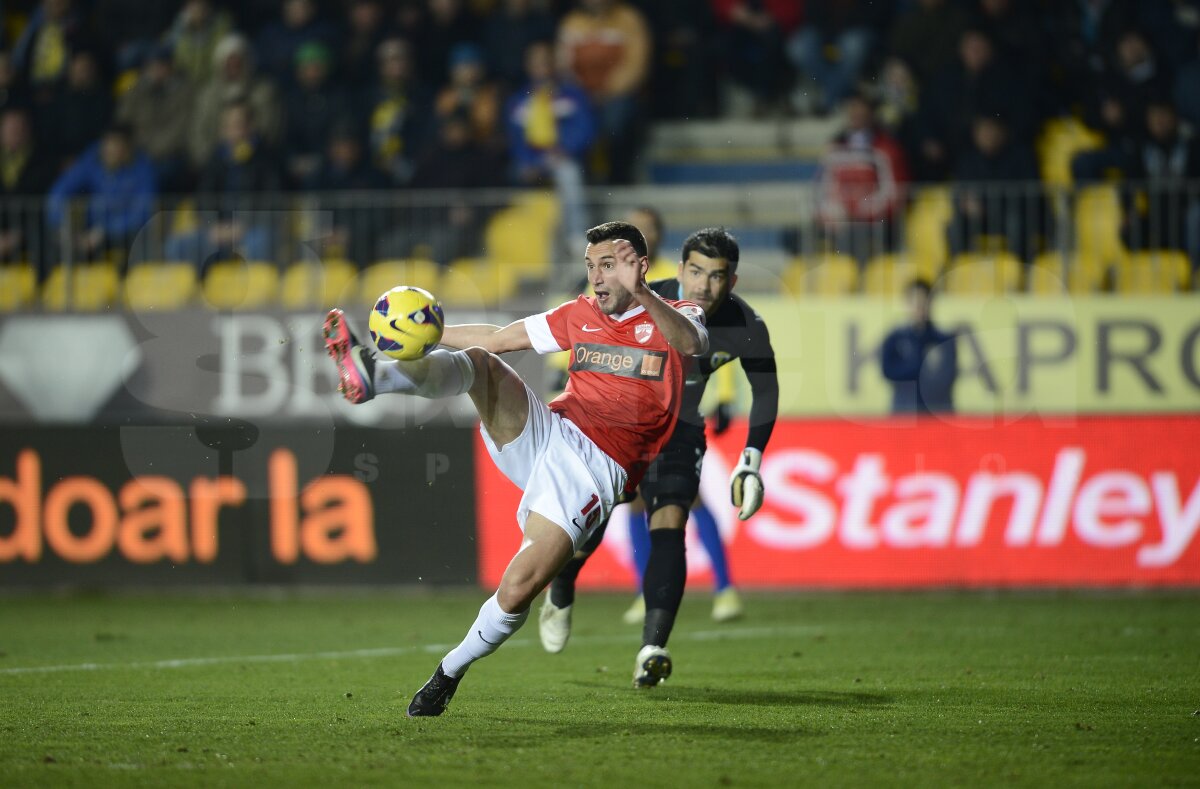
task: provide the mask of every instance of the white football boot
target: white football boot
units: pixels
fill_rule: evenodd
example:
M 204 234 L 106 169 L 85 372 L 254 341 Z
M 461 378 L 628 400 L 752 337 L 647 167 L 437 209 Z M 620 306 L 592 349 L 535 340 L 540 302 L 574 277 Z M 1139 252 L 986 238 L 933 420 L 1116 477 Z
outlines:
M 743 604 L 740 595 L 734 587 L 728 587 L 718 592 L 714 597 L 711 618 L 717 622 L 727 622 L 741 617 L 744 612 Z
M 644 597 L 639 594 L 628 609 L 622 615 L 623 623 L 631 625 L 641 625 L 644 621 L 646 611 Z
M 644 645 L 636 656 L 633 684 L 636 689 L 654 687 L 667 679 L 672 671 L 672 660 L 669 652 L 666 648 L 652 645 Z
M 566 645 L 570 636 L 572 611 L 573 606 L 569 605 L 563 608 L 556 607 L 550 600 L 548 593 L 539 614 L 539 634 L 542 646 L 547 652 L 555 654 L 562 652 Z

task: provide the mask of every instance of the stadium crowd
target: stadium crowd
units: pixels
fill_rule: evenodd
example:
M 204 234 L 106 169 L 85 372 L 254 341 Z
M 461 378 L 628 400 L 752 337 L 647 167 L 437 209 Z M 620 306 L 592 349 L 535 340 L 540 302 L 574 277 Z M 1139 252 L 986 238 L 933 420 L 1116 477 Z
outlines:
M 1177 185 L 1200 175 L 1200 151 L 1188 128 L 1200 122 L 1200 0 L 351 0 L 341 3 L 306 0 L 44 0 L 3 3 L 6 49 L 0 61 L 0 195 L 49 197 L 45 211 L 53 224 L 69 197 L 89 195 L 89 221 L 71 242 L 82 255 L 126 244 L 158 194 L 240 195 L 295 190 L 330 192 L 384 188 L 464 188 L 554 184 L 563 200 L 566 223 L 579 232 L 583 185 L 634 181 L 639 148 L 650 120 L 723 117 L 744 107 L 751 117 L 821 116 L 846 107 L 849 124 L 832 146 L 880 152 L 897 182 L 1031 182 L 1039 177 L 1034 141 L 1046 120 L 1071 114 L 1104 135 L 1105 145 L 1076 158 L 1071 169 L 1080 183 L 1118 172 L 1151 188 L 1127 195 L 1129 243 L 1153 236 L 1159 245 L 1195 249 L 1196 194 Z M 999 224 L 983 231 L 1009 237 L 1009 247 L 1027 257 L 1037 194 L 963 189 L 956 192 L 954 223 Z M 26 254 L 28 226 L 1 212 L 0 259 Z M 268 233 L 224 223 L 253 254 L 271 241 Z M 481 218 L 452 205 L 436 219 L 466 228 Z M 904 202 L 900 192 L 866 219 L 889 222 Z M 180 233 L 169 252 L 187 258 L 202 240 Z M 1169 216 L 1172 227 L 1136 227 Z

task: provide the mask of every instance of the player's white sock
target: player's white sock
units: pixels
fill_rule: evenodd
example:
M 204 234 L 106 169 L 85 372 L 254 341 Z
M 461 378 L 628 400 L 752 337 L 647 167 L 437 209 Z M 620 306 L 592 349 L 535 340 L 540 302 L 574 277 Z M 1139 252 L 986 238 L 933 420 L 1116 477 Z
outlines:
M 377 393 L 402 393 L 433 399 L 455 396 L 469 391 L 474 381 L 474 364 L 465 351 L 438 349 L 419 359 L 408 361 L 377 359 L 374 370 L 374 385 Z
M 522 626 L 528 617 L 529 608 L 522 612 L 509 614 L 500 607 L 495 594 L 482 605 L 477 618 L 463 641 L 442 659 L 443 672 L 452 677 L 459 677 L 474 661 L 492 654 L 506 640 Z

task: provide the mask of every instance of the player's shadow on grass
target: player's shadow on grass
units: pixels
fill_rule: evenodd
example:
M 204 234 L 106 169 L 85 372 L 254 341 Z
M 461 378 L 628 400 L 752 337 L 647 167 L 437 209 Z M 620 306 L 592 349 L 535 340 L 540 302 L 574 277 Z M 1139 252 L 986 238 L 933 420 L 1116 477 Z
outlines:
M 756 691 L 685 686 L 661 687 L 639 692 L 640 696 L 653 702 L 676 703 L 707 703 L 756 706 L 813 706 L 836 707 L 879 706 L 892 703 L 893 698 L 888 695 L 863 691 Z M 609 686 L 599 683 L 576 680 L 569 683 L 593 689 Z

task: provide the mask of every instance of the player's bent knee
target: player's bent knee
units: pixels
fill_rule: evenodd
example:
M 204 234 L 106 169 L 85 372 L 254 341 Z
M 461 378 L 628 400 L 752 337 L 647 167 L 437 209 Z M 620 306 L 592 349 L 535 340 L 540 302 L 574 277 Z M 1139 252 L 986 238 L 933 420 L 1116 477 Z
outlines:
M 506 613 L 518 613 L 529 608 L 541 589 L 531 576 L 526 577 L 510 578 L 506 574 L 497 591 L 497 602 Z
M 499 361 L 498 357 L 480 346 L 472 346 L 462 350 L 471 361 L 474 366 L 477 380 L 484 374 L 488 373 L 490 368 L 494 361 Z

